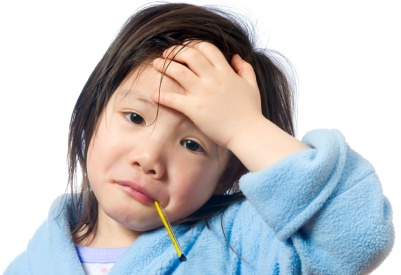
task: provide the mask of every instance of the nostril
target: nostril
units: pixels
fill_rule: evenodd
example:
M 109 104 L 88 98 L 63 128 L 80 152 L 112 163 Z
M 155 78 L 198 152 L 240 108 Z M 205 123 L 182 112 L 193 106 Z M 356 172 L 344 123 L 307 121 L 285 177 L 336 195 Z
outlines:
M 151 169 L 153 170 L 149 170 L 148 172 L 149 174 L 153 174 L 153 175 L 157 174 L 155 170 Z
M 149 174 L 156 175 L 157 173 L 155 169 L 147 169 L 146 165 L 142 165 L 137 161 L 136 161 L 131 164 L 134 166 L 140 168 L 146 173 Z

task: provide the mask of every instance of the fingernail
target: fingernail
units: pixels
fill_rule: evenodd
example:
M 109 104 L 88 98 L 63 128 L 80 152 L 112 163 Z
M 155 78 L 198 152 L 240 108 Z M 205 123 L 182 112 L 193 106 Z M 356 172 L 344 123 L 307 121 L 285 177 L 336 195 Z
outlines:
M 163 53 L 163 57 L 167 57 L 168 55 L 169 49 L 166 49 Z
M 153 66 L 157 68 L 161 67 L 159 66 L 160 62 L 162 59 L 163 58 L 155 58 L 153 61 Z

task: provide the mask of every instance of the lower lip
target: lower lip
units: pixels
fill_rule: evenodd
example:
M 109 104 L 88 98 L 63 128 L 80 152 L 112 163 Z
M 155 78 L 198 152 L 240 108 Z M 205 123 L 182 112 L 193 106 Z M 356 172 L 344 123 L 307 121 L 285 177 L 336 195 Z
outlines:
M 139 201 L 146 204 L 150 204 L 153 203 L 153 200 L 149 198 L 149 197 L 142 193 L 136 190 L 135 190 L 128 186 L 122 186 L 130 196 Z

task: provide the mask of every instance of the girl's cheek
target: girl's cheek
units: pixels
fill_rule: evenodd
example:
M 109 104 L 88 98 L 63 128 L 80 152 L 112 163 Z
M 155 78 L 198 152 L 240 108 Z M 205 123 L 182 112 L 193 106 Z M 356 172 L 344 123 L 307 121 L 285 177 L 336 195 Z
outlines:
M 200 203 L 202 204 L 210 198 L 214 191 L 218 183 L 219 179 L 221 173 L 215 169 L 211 168 L 206 165 L 194 165 L 182 164 L 182 169 L 178 169 L 178 171 L 183 171 L 179 176 L 179 180 L 176 181 L 177 185 L 173 186 L 175 187 L 170 190 L 175 195 L 177 200 L 185 201 L 189 201 L 195 203 Z M 196 167 L 196 169 L 188 170 L 188 167 Z

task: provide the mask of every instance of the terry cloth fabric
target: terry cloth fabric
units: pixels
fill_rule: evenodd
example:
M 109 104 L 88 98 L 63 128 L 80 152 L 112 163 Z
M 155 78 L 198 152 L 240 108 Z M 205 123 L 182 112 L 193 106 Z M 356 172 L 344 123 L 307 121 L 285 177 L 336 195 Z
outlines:
M 302 141 L 313 148 L 296 153 L 278 162 L 265 170 L 246 174 L 240 180 L 240 187 L 248 199 L 232 205 L 221 215 L 210 219 L 210 229 L 202 221 L 189 229 L 182 226 L 175 226 L 174 230 L 188 260 L 180 262 L 166 231 L 162 228 L 142 234 L 127 250 L 115 264 L 109 274 L 238 274 L 361 274 L 371 271 L 383 261 L 393 247 L 394 233 L 390 204 L 384 196 L 377 176 L 371 164 L 350 148 L 338 130 L 314 130 L 306 135 Z M 10 264 L 4 275 L 29 274 L 85 274 L 71 238 L 69 221 L 77 218 L 68 216 L 70 204 L 59 198 L 52 205 L 48 218 L 36 232 L 25 251 Z

